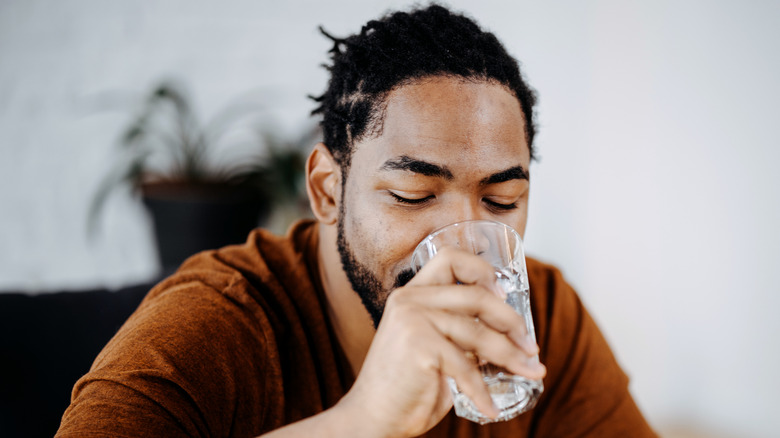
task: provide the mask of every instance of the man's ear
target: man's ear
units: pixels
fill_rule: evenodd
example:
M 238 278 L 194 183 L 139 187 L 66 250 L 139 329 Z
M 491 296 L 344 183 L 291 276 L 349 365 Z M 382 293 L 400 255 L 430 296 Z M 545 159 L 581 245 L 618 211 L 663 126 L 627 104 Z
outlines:
M 313 149 L 306 162 L 306 186 L 311 208 L 315 216 L 321 223 L 329 225 L 335 224 L 338 218 L 338 205 L 340 193 L 341 169 L 326 146 L 322 143 L 318 143 Z

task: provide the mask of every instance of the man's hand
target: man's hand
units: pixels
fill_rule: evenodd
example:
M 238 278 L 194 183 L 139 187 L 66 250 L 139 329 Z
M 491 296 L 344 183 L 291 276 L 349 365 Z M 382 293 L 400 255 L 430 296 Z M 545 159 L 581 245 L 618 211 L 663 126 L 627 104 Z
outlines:
M 420 435 L 436 425 L 453 405 L 445 376 L 453 377 L 462 391 L 470 397 L 481 412 L 492 418 L 499 414 L 482 380 L 478 365 L 469 351 L 486 361 L 532 379 L 541 379 L 546 373 L 544 366 L 528 361 L 539 352 L 536 344 L 528 338 L 523 319 L 501 299 L 505 294 L 497 284 L 493 268 L 480 257 L 455 249 L 445 248 L 421 270 L 407 285 L 392 292 L 386 304 L 384 314 L 365 361 L 353 387 L 336 408 L 349 411 L 354 426 L 361 428 L 365 436 L 411 437 Z

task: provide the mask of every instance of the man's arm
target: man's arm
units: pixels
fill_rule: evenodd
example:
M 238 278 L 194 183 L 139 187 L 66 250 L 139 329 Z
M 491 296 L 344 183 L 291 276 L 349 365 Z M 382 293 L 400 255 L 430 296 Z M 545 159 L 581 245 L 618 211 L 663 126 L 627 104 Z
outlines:
M 263 438 L 309 438 L 313 437 L 330 438 L 379 438 L 387 436 L 364 421 L 365 417 L 361 417 L 360 412 L 354 412 L 347 407 L 340 403 L 335 406 L 318 414 L 275 430 L 261 436 Z
M 266 345 L 267 340 L 261 324 L 219 292 L 195 281 L 157 287 L 152 300 L 147 298 L 98 356 L 90 371 L 77 382 L 70 405 L 63 416 L 57 437 L 101 435 L 110 436 L 227 436 L 231 431 L 246 436 L 259 429 L 258 424 L 282 417 L 279 404 L 260 399 L 275 391 L 273 383 L 282 379 L 268 357 Z M 238 400 L 245 405 L 262 406 L 251 418 L 236 418 Z M 269 382 L 260 386 L 259 381 Z

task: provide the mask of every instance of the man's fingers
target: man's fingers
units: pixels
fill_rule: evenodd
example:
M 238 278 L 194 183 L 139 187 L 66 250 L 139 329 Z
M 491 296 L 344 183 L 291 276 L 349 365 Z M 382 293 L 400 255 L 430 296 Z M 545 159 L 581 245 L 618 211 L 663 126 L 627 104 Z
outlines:
M 478 318 L 482 323 L 490 327 L 497 332 L 504 334 L 529 355 L 534 355 L 538 353 L 538 347 L 528 336 L 524 318 L 518 314 L 513 308 L 491 293 L 479 286 L 467 285 L 451 285 L 447 286 L 422 287 L 410 288 L 403 291 L 399 290 L 390 297 L 394 300 L 410 300 L 426 308 L 439 310 L 468 317 L 472 319 Z
M 533 379 L 539 379 L 545 376 L 545 368 L 536 361 L 531 360 L 537 352 L 528 352 L 520 348 L 505 334 L 495 330 L 481 321 L 470 317 L 446 312 L 439 312 L 431 316 L 431 321 L 440 333 L 454 343 L 463 350 L 476 353 L 479 358 L 504 368 L 515 374 L 521 375 Z
M 532 355 L 538 353 L 538 347 L 527 335 L 525 323 L 510 307 L 505 305 L 506 292 L 498 283 L 494 267 L 481 257 L 455 248 L 445 247 L 423 267 L 407 285 L 413 287 L 467 285 L 478 286 L 491 293 L 486 295 L 477 288 L 471 289 L 477 295 L 457 294 L 466 289 L 456 289 L 446 288 L 435 290 L 428 294 L 415 294 L 422 304 L 447 309 L 457 313 L 467 313 L 479 318 L 500 332 L 506 333 L 514 342 Z
M 418 333 L 419 345 L 425 343 L 426 347 L 419 351 L 421 357 L 427 358 L 422 367 L 430 371 L 438 359 L 438 372 L 455 380 L 462 392 L 470 398 L 480 412 L 493 419 L 499 414 L 488 391 L 479 368 L 479 361 L 483 360 L 518 375 L 533 379 L 543 378 L 547 371 L 537 360 L 538 348 L 528 333 L 525 320 L 510 306 L 505 303 L 506 292 L 498 285 L 495 268 L 479 256 L 451 248 L 444 248 L 419 271 L 415 277 L 404 286 L 391 293 L 386 304 L 384 319 L 397 322 L 401 326 Z M 422 323 L 412 330 L 412 322 Z
M 480 285 L 500 297 L 505 299 L 506 293 L 498 284 L 494 269 L 487 261 L 473 254 L 449 247 L 445 247 L 419 271 L 409 283 L 411 285 L 428 285 L 471 284 Z
M 485 384 L 475 359 L 471 356 L 467 355 L 467 352 L 450 343 L 446 343 L 442 348 L 440 352 L 440 369 L 443 374 L 453 378 L 457 382 L 459 389 L 471 399 L 477 409 L 483 414 L 491 418 L 497 417 L 500 412 L 494 404 Z

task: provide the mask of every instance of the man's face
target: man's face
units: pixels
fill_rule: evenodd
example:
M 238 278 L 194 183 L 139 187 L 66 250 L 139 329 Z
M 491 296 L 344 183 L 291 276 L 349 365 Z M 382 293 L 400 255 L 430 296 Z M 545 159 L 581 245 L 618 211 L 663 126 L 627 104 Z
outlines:
M 427 234 L 445 225 L 463 220 L 486 219 L 506 223 L 523 235 L 526 223 L 529 186 L 528 174 L 530 154 L 525 135 L 524 120 L 519 102 L 507 88 L 494 83 L 445 77 L 435 77 L 397 88 L 388 95 L 382 134 L 357 143 L 343 188 L 338 223 L 338 247 L 347 276 L 377 325 L 391 290 L 404 284 L 412 277 L 409 268 L 413 249 Z

